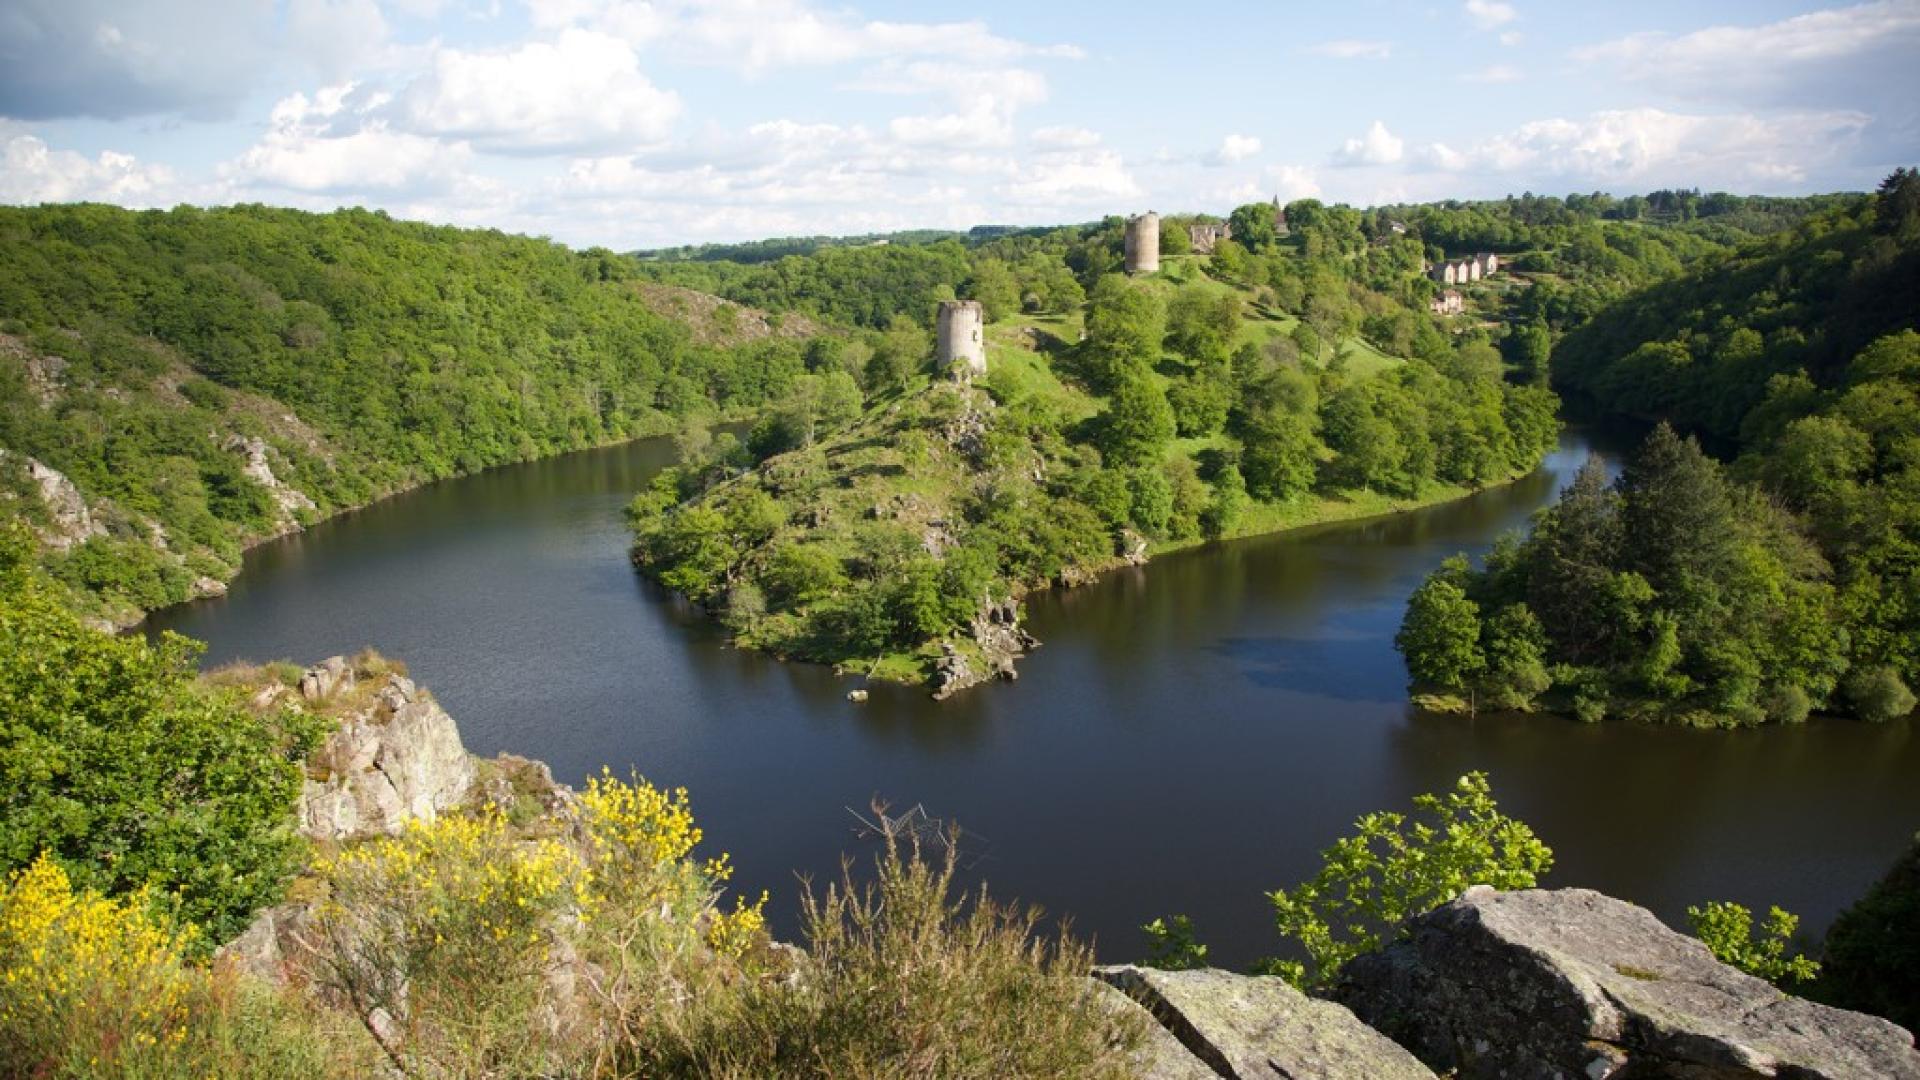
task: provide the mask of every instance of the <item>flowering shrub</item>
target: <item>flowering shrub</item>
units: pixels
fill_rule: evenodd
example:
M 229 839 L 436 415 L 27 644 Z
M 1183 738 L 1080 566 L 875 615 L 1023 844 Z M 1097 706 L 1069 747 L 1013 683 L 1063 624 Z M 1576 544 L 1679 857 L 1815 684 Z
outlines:
M 724 956 L 741 956 L 763 932 L 765 893 L 751 906 L 739 897 L 731 914 L 714 909 L 717 889 L 732 877 L 732 866 L 726 853 L 698 862 L 691 855 L 704 837 L 694 820 L 685 788 L 662 791 L 636 775 L 628 782 L 605 772 L 590 780 L 582 799 L 586 829 L 593 854 L 594 895 L 599 902 L 619 905 L 638 915 L 663 904 L 677 922 L 706 922 L 705 943 Z
M 663 792 L 636 775 L 629 783 L 604 770 L 601 776 L 590 778 L 582 802 L 597 867 L 601 873 L 636 878 L 660 874 L 684 862 L 703 839 L 703 831 L 695 825 L 685 787 Z M 727 881 L 732 872 L 727 855 L 723 853 L 698 867 L 701 874 L 716 883 Z
M 749 906 L 743 897 L 736 896 L 734 909 L 730 912 L 714 911 L 704 936 L 706 942 L 717 954 L 732 958 L 740 957 L 765 938 L 765 921 L 763 911 L 769 895 L 763 890 L 757 901 Z
M 192 927 L 176 928 L 168 919 L 151 913 L 145 892 L 115 901 L 90 890 L 75 892 L 65 870 L 45 854 L 0 885 L 0 1059 L 29 1061 L 86 1053 L 89 1064 L 111 1069 L 177 1044 L 186 1036 L 186 1002 L 197 974 L 184 960 L 196 934 Z
M 322 734 L 316 718 L 299 710 L 251 711 L 238 689 L 208 686 L 194 675 L 201 646 L 178 636 L 115 635 L 92 628 L 63 606 L 58 589 L 33 567 L 33 542 L 21 529 L 0 525 L 0 796 L 0 875 L 24 868 L 44 852 L 62 863 L 76 886 L 123 897 L 150 883 L 165 893 L 182 916 L 205 929 L 204 945 L 238 935 L 258 908 L 277 901 L 305 853 L 305 843 L 286 825 L 301 784 L 300 762 Z
M 318 913 L 319 963 L 316 980 L 342 997 L 402 1072 L 426 1070 L 465 1075 L 518 1070 L 537 1062 L 545 1047 L 533 1017 L 565 914 L 589 905 L 587 869 L 570 849 L 553 839 L 517 840 L 497 813 L 474 817 L 446 816 L 429 823 L 413 820 L 400 835 L 377 839 L 316 862 L 314 869 L 331 888 Z

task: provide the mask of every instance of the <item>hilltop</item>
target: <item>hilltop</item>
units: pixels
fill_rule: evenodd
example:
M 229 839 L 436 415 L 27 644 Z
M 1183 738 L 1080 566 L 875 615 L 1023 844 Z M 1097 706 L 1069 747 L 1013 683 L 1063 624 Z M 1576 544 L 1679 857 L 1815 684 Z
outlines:
M 1530 470 L 1555 441 L 1554 400 L 1544 389 L 1506 382 L 1498 352 L 1478 338 L 1429 337 L 1422 357 L 1391 356 L 1355 332 L 1321 343 L 1306 322 L 1198 256 L 1169 256 L 1154 275 L 1099 278 L 1088 300 L 1039 310 L 1001 310 L 985 327 L 986 374 L 975 382 L 944 370 L 918 370 L 859 408 L 857 396 L 810 403 L 802 415 L 778 412 L 740 444 L 722 436 L 634 501 L 637 565 L 723 617 L 740 644 L 894 680 L 927 683 L 941 696 L 993 676 L 1011 677 L 1013 659 L 1034 643 L 1019 627 L 1019 598 L 1034 588 L 1087 581 L 1105 570 L 1193 543 L 1405 508 L 1462 494 Z

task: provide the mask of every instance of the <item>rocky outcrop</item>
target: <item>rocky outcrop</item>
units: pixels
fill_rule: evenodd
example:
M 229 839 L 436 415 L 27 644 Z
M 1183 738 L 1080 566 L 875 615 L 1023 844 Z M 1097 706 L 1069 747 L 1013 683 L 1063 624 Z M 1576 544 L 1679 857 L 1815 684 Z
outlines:
M 283 516 L 294 528 L 298 528 L 298 515 L 302 512 L 312 512 L 317 509 L 315 503 L 304 493 L 280 480 L 274 472 L 269 457 L 267 444 L 263 439 L 232 435 L 225 444 L 227 449 L 241 454 L 247 459 L 243 469 L 244 474 L 266 488 L 273 497 Z
M 462 743 L 453 719 L 428 695 L 403 676 L 388 673 L 363 683 L 344 659 L 337 656 L 308 670 L 299 681 L 300 694 L 310 703 L 339 706 L 339 725 L 309 761 L 309 776 L 298 801 L 300 830 L 311 839 L 337 841 L 371 834 L 396 833 L 412 818 L 430 819 L 466 801 L 475 781 L 475 765 Z
M 933 697 L 940 701 L 964 689 L 994 679 L 1015 680 L 1018 676 L 1014 661 L 1039 646 L 1040 641 L 1020 626 L 1020 611 L 1017 599 L 985 603 L 970 624 L 972 639 L 978 650 L 978 658 L 970 657 L 951 642 L 942 643 L 942 656 L 934 663 Z
M 1168 1030 L 1123 991 L 1096 976 L 1088 978 L 1088 987 L 1096 1007 L 1111 1015 L 1130 1018 L 1134 1027 L 1141 1032 L 1141 1040 L 1131 1053 L 1132 1074 L 1140 1080 L 1213 1080 L 1218 1074 L 1194 1055 Z
M 31 457 L 24 459 L 27 476 L 37 488 L 46 513 L 47 525 L 37 530 L 42 542 L 53 550 L 64 551 L 106 532 L 105 528 L 94 518 L 83 495 L 66 475 Z M 0 459 L 9 456 L 9 452 L 0 447 Z
M 295 960 L 306 947 L 303 942 L 313 928 L 314 910 L 312 904 L 291 901 L 261 910 L 243 933 L 219 949 L 219 955 L 245 972 L 268 981 L 279 982 L 286 978 Z
M 1213 1075 L 1234 1078 L 1315 1078 L 1319 1080 L 1434 1080 L 1434 1074 L 1401 1047 L 1361 1022 L 1344 1006 L 1308 997 L 1278 977 L 1238 975 L 1218 970 L 1170 971 L 1121 966 L 1096 969 L 1093 976 L 1126 994 L 1187 1052 L 1190 1064 L 1204 1066 L 1199 1072 L 1179 1062 L 1169 1065 L 1163 1039 L 1148 1041 L 1157 1076 Z
M 1455 901 L 1408 922 L 1403 941 L 1348 963 L 1335 996 L 1365 1020 L 1412 1050 L 1431 1067 L 1465 1078 L 1532 1077 L 1608 1078 L 1677 1077 L 1699 1080 L 1771 1077 L 1817 1078 L 1920 1077 L 1920 1058 L 1907 1031 L 1875 1017 L 1833 1009 L 1783 994 L 1769 984 L 1716 961 L 1702 943 L 1670 930 L 1645 909 L 1583 889 L 1498 892 L 1477 886 Z
M 429 694 L 382 662 L 361 667 L 337 655 L 305 670 L 293 690 L 274 682 L 254 692 L 253 706 L 267 710 L 296 695 L 308 706 L 336 720 L 337 726 L 308 760 L 308 778 L 294 806 L 298 828 L 308 839 L 336 843 L 394 834 L 416 819 L 429 821 L 455 808 L 492 809 L 509 818 L 535 815 L 567 831 L 578 821 L 578 798 L 572 789 L 556 781 L 546 763 L 505 753 L 491 760 L 468 755 L 454 721 Z M 310 945 L 315 910 L 311 900 L 293 899 L 260 911 L 244 933 L 221 948 L 220 954 L 249 972 L 271 980 L 284 980 Z

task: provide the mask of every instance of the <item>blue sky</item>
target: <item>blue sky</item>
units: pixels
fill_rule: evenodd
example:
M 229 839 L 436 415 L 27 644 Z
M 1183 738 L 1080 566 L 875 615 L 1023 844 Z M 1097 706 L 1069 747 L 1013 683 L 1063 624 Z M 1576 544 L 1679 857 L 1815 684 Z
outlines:
M 777 235 L 1075 221 L 1142 209 L 1215 211 L 1271 194 L 1364 203 L 1688 185 L 1756 194 L 1869 188 L 1896 165 L 1920 162 L 1920 0 L 1820 6 L 1789 2 L 1560 4 L 1521 0 L 1122 4 L 619 0 L 0 0 L 0 202 L 96 200 L 141 207 L 254 201 L 313 208 L 381 206 L 398 216 L 548 235 L 571 244 L 623 248 Z

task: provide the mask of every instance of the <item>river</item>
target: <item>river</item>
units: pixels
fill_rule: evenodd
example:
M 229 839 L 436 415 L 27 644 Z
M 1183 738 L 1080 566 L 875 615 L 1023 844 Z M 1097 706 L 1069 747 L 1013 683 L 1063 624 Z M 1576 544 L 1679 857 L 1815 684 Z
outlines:
M 881 686 L 863 706 L 844 700 L 856 680 L 731 649 L 713 626 L 630 570 L 621 507 L 672 454 L 659 439 L 516 466 L 433 485 L 254 549 L 228 595 L 159 612 L 150 622 L 209 642 L 208 665 L 244 658 L 312 660 L 369 646 L 405 661 L 456 717 L 470 750 L 538 756 L 574 784 L 605 767 L 688 789 L 711 848 L 731 851 L 742 890 L 771 889 L 775 931 L 793 933 L 799 875 L 832 878 L 844 854 L 870 855 L 849 814 L 879 797 L 962 825 L 970 878 L 1067 916 L 1114 961 L 1140 955 L 1139 925 L 1162 913 L 1192 915 L 1218 963 L 1241 967 L 1277 946 L 1263 893 L 1312 874 L 1319 851 L 1366 810 L 1398 807 L 1474 768 L 1488 771 L 1503 809 L 1529 822 L 1558 855 L 1546 885 L 1593 887 L 1646 905 L 1677 926 L 1687 905 L 1714 898 L 1790 908 L 1816 933 L 1887 867 L 1920 823 L 1920 746 L 1908 721 L 1874 727 L 1845 720 L 1733 733 L 1579 724 L 1551 717 L 1428 717 L 1406 706 L 1403 667 L 1391 643 L 1407 594 L 1448 553 L 1481 551 L 1550 500 L 1591 448 L 1572 432 L 1540 471 L 1517 483 L 1424 511 L 1186 550 L 1079 589 L 1030 597 L 1030 626 L 1045 645 L 1021 664 L 1021 678 L 934 704 L 921 691 Z

